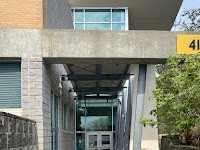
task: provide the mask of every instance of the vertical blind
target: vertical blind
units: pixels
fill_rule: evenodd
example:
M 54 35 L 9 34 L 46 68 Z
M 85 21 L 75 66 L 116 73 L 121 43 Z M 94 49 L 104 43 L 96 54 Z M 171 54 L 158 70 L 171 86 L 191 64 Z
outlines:
M 0 108 L 21 108 L 21 62 L 0 62 Z

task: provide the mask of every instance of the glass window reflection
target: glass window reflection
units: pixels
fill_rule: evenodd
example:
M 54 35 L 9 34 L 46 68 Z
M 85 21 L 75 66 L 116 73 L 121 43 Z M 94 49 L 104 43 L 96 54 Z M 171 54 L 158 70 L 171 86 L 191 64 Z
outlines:
M 125 10 L 123 9 L 113 9 L 112 12 L 112 21 L 115 22 L 125 22 Z
M 76 136 L 76 138 L 77 150 L 85 150 L 85 134 L 83 133 L 77 133 Z
M 88 22 L 111 22 L 111 10 L 109 9 L 85 9 L 85 21 Z
M 120 23 L 116 23 L 112 25 L 113 30 L 125 30 L 125 24 Z
M 84 22 L 84 10 L 82 9 L 76 9 L 75 12 L 75 22 Z
M 108 23 L 104 24 L 106 23 L 94 23 L 96 24 L 93 23 L 91 24 L 85 24 L 85 29 L 88 30 L 110 30 L 111 28 L 111 24 L 106 24 Z

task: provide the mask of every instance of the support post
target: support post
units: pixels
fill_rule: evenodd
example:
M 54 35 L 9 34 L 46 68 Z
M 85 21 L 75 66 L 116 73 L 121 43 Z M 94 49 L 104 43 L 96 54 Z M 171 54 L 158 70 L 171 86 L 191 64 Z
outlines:
M 142 125 L 140 124 L 140 120 L 143 116 L 144 104 L 145 93 L 146 79 L 147 65 L 145 64 L 140 64 L 139 67 L 138 83 L 137 90 L 136 107 L 136 111 L 135 122 L 134 141 L 133 145 L 134 143 L 133 149 L 136 150 L 141 150 L 142 131 Z
M 125 150 L 129 150 L 130 137 L 131 127 L 132 110 L 132 104 L 134 91 L 133 90 L 134 80 L 134 76 L 131 76 L 129 79 L 128 91 L 127 106 L 126 121 L 125 134 L 124 149 Z
M 116 132 L 115 136 L 116 134 L 115 141 L 115 149 L 118 150 L 119 150 L 119 138 L 120 134 L 119 136 L 120 131 L 120 127 L 121 117 L 121 107 L 120 98 L 119 100 L 117 110 L 117 118 L 118 120 L 116 128 Z
M 125 119 L 125 104 L 124 95 L 124 91 L 122 97 L 121 112 L 121 118 L 120 127 L 120 131 L 119 140 L 120 138 L 119 143 L 119 150 L 123 150 L 124 146 L 124 133 Z

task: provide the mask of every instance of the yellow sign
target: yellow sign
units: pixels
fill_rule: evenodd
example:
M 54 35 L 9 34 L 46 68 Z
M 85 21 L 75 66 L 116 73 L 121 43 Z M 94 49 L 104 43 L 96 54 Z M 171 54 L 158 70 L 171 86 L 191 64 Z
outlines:
M 180 54 L 191 54 L 200 53 L 200 35 L 177 35 L 177 53 Z

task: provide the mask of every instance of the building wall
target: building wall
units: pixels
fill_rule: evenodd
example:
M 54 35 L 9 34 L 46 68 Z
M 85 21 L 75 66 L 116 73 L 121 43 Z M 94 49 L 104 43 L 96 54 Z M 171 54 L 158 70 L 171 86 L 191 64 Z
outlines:
M 64 65 L 56 64 L 52 65 L 43 63 L 43 100 L 46 101 L 50 101 L 51 97 L 50 98 L 51 92 L 51 91 L 58 96 L 58 130 L 58 137 L 59 145 L 58 149 L 61 150 L 65 150 L 67 146 L 67 150 L 74 150 L 75 140 L 75 129 L 70 127 L 74 127 L 75 119 L 74 121 L 75 115 L 74 117 L 75 112 L 74 111 L 75 105 L 73 97 L 70 93 L 69 90 L 73 86 L 67 81 L 63 81 L 62 84 L 62 88 L 59 88 L 60 79 L 61 75 L 66 75 L 66 72 L 63 66 Z M 63 104 L 65 103 L 67 107 L 67 129 L 63 129 L 62 112 L 63 114 Z M 48 126 L 50 124 L 51 125 L 51 119 L 48 119 L 47 122 Z M 46 129 L 48 130 L 47 132 L 52 129 L 51 128 L 51 126 L 49 126 L 50 128 Z M 50 140 L 48 144 L 47 145 L 51 146 L 51 142 Z M 47 135 L 43 135 L 48 137 L 49 133 L 45 134 Z M 48 110 L 49 112 L 50 107 L 49 105 Z
M 73 25 L 71 15 L 71 11 L 70 6 L 68 2 L 68 0 L 1 0 L 0 3 L 0 28 L 38 28 L 59 29 L 73 29 Z
M 72 17 L 71 12 L 70 6 L 68 2 L 68 0 L 46 0 L 46 17 L 45 21 L 46 23 L 46 27 L 44 28 L 53 29 L 73 29 Z
M 44 24 L 43 23 L 43 0 L 1 0 L 0 3 L 0 28 L 43 28 Z
M 42 58 L 23 58 L 22 61 L 22 116 L 36 121 L 37 125 L 38 141 L 38 145 L 40 150 L 44 150 L 51 149 L 51 91 L 55 93 L 59 98 L 59 110 L 58 108 L 59 116 L 58 124 L 59 126 L 59 150 L 66 149 L 66 143 L 68 147 L 72 147 L 68 150 L 73 150 L 74 144 L 74 138 L 73 138 L 75 134 L 74 129 L 70 129 L 64 130 L 62 128 L 62 106 L 63 102 L 67 104 L 70 111 L 71 108 L 72 116 L 69 112 L 68 115 L 71 119 L 67 121 L 74 123 L 74 103 L 73 96 L 68 93 L 69 89 L 71 86 L 69 82 L 63 82 L 63 86 L 62 91 L 59 87 L 60 77 L 62 74 L 66 74 L 63 65 L 51 65 L 44 62 Z M 60 92 L 63 92 L 61 97 Z

